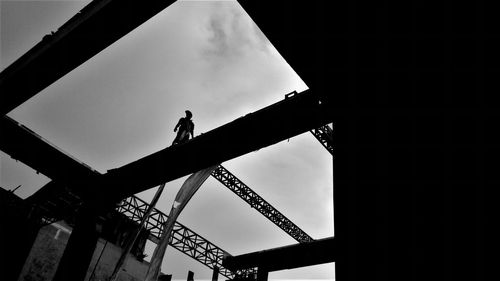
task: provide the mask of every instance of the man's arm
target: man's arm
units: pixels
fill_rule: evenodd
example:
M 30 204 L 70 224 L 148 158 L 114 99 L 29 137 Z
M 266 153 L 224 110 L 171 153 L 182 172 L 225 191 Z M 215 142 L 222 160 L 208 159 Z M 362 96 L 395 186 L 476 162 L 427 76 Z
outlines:
M 174 129 L 174 132 L 176 132 L 178 128 L 181 124 L 183 118 L 180 118 Z

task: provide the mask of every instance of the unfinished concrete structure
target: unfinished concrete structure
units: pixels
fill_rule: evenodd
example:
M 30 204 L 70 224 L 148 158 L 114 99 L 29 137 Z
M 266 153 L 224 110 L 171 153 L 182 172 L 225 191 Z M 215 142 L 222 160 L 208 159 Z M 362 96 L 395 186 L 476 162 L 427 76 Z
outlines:
M 41 216 L 47 221 L 54 221 L 70 214 L 75 226 L 54 280 L 63 280 L 69 278 L 82 278 L 89 263 L 99 235 L 93 230 L 100 214 L 105 214 L 120 201 L 140 191 L 139 186 L 143 190 L 162 182 L 169 181 L 199 169 L 210 163 L 221 162 L 274 143 L 286 138 L 323 125 L 328 122 L 318 95 L 302 94 L 241 118 L 195 139 L 189 143 L 189 147 L 183 146 L 169 148 L 102 175 L 44 143 L 44 140 L 25 127 L 4 116 L 3 130 L 9 131 L 17 142 L 4 142 L 2 149 L 13 157 L 25 163 L 51 177 L 53 181 L 27 200 L 28 204 L 41 211 Z M 21 96 L 29 97 L 82 62 L 87 58 L 126 33 L 164 7 L 150 7 L 146 5 L 140 14 L 129 4 L 110 1 L 94 1 L 64 25 L 54 34 L 46 36 L 41 42 L 2 73 L 1 87 L 5 93 L 15 90 L 18 94 L 11 99 L 12 105 L 23 100 L 16 100 Z M 224 168 L 220 167 L 213 176 L 232 188 L 234 192 L 248 199 L 250 204 L 299 241 L 312 241 L 312 239 Z M 119 23 L 111 30 L 104 30 L 99 27 L 99 22 L 123 13 L 137 18 L 135 25 L 127 26 L 132 22 L 128 17 L 126 23 Z M 153 167 L 161 163 L 165 167 L 163 159 L 177 159 L 182 154 L 185 164 L 195 155 L 208 160 L 194 161 L 189 165 L 167 165 L 167 173 L 157 173 Z M 284 121 L 266 122 L 269 126 L 264 130 L 259 127 L 260 134 L 247 128 L 257 128 L 253 125 L 272 119 L 279 114 L 294 115 L 293 126 L 282 126 Z M 38 76 L 37 82 L 26 88 L 20 88 L 16 81 L 20 76 Z M 245 141 L 242 146 L 235 145 L 233 140 L 230 146 L 220 141 L 225 135 L 241 135 Z M 79 44 L 80 40 L 84 40 L 86 34 L 97 35 L 97 44 Z M 61 50 L 76 47 L 75 58 L 60 57 Z M 57 160 L 50 163 L 36 163 L 40 158 L 29 154 L 35 152 L 39 155 L 44 155 Z M 61 66 L 53 71 L 42 71 L 48 61 Z M 34 151 L 19 150 L 20 140 L 26 141 Z M 222 256 L 218 256 L 216 268 L 227 276 L 227 270 L 221 268 Z M 119 193 L 115 193 L 115 188 L 127 181 L 125 188 L 121 185 Z M 8 103 L 4 103 L 6 112 L 11 109 Z M 108 191 L 104 192 L 96 192 L 105 186 Z M 216 147 L 224 147 L 224 153 Z M 204 149 L 208 144 L 212 150 Z M 199 152 L 209 153 L 205 156 Z M 78 210 L 74 206 L 81 206 Z
M 52 280 L 56 273 L 57 268 L 71 234 L 71 227 L 67 225 L 63 222 L 59 222 L 41 227 L 31 249 L 17 280 L 21 281 L 26 280 Z M 100 238 L 96 246 L 86 275 L 84 280 L 104 280 L 109 277 L 118 257 L 120 256 L 122 249 L 116 241 Z M 129 259 L 123 272 L 120 280 L 143 280 L 149 265 L 150 264 L 137 257 L 137 253 L 134 253 Z M 141 247 L 135 247 L 137 251 Z
M 459 37 L 475 42 L 475 35 L 468 25 L 486 32 L 485 21 L 474 21 L 476 16 L 460 17 L 460 13 L 475 10 L 486 13 L 487 9 L 477 3 L 451 11 L 436 2 L 404 1 L 395 6 L 334 1 L 334 8 L 326 8 L 326 1 L 301 2 L 285 1 L 242 1 L 241 4 L 283 56 L 307 84 L 310 90 L 220 127 L 183 146 L 169 148 L 102 175 L 80 165 L 2 118 L 2 150 L 51 178 L 54 182 L 51 189 L 43 190 L 35 201 L 46 199 L 68 186 L 85 204 L 76 220 L 77 228 L 71 237 L 62 261 L 65 265 L 54 280 L 64 280 L 72 271 L 74 280 L 83 280 L 91 257 L 88 249 L 98 241 L 93 230 L 97 213 L 142 190 L 246 153 L 331 122 L 335 122 L 335 174 L 334 205 L 335 239 L 310 242 L 311 249 L 318 243 L 328 243 L 332 248 L 315 250 L 314 255 L 332 254 L 327 256 L 336 262 L 336 279 L 341 280 L 377 280 L 426 279 L 430 276 L 438 280 L 451 280 L 459 275 L 472 280 L 484 279 L 484 229 L 478 226 L 485 213 L 483 206 L 485 185 L 498 186 L 498 179 L 486 173 L 499 166 L 485 167 L 485 159 L 498 159 L 498 140 L 486 129 L 484 123 L 494 126 L 498 112 L 483 110 L 484 105 L 492 100 L 482 92 L 490 71 L 484 70 L 485 58 L 465 60 L 462 45 L 452 43 Z M 168 5 L 171 1 L 158 1 L 138 4 L 134 1 L 95 1 L 64 28 L 47 38 L 0 75 L 0 89 L 2 93 L 1 114 L 6 113 Z M 166 158 L 179 159 L 180 154 L 189 156 L 185 164 L 171 169 L 169 174 L 161 174 L 154 168 Z M 23 255 L 22 249 L 12 249 L 5 245 L 9 256 L 7 274 L 13 274 Z M 307 249 L 291 246 L 290 250 L 274 249 L 249 255 L 266 257 L 272 253 L 301 256 Z M 227 150 L 224 142 L 230 134 L 242 134 L 244 140 Z M 26 241 L 30 241 L 29 227 L 19 218 L 9 220 L 23 230 Z M 232 269 L 247 267 L 246 259 L 234 257 Z M 189 150 L 202 156 L 203 161 L 191 165 Z M 264 124 L 264 134 L 256 134 L 250 129 L 255 124 Z M 86 34 L 94 34 L 92 44 L 80 44 Z M 265 280 L 270 267 L 258 273 L 261 280 Z M 469 99 L 468 92 L 478 92 L 481 97 Z M 96 199 L 97 190 L 107 190 L 101 199 Z M 117 193 L 117 186 L 126 184 L 126 191 Z M 459 18 L 474 19 L 462 26 Z M 49 71 L 43 69 L 47 62 L 55 66 Z M 118 19 L 110 24 L 101 24 L 108 18 Z M 14 236 L 2 238 L 3 243 Z M 469 134 L 462 133 L 465 125 Z M 450 29 L 459 29 L 456 35 Z M 42 159 L 55 159 L 49 163 Z M 463 73 L 454 73 L 459 68 Z

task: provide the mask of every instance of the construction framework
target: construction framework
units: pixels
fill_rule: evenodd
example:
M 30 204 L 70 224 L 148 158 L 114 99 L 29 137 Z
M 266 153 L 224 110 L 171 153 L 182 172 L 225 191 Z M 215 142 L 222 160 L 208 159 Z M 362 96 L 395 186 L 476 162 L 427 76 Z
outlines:
M 497 52 L 495 46 L 495 10 L 481 1 L 446 6 L 436 1 L 402 1 L 361 5 L 353 1 L 290 1 L 238 0 L 240 4 L 283 57 L 309 87 L 305 93 L 240 118 L 175 149 L 166 149 L 103 175 L 92 173 L 48 145 L 0 118 L 0 149 L 50 178 L 60 186 L 67 186 L 87 203 L 102 193 L 117 194 L 117 198 L 104 198 L 105 202 L 117 203 L 138 192 L 240 156 L 308 131 L 330 122 L 335 122 L 334 168 L 335 279 L 340 280 L 423 280 L 431 276 L 440 280 L 454 280 L 458 276 L 471 280 L 482 280 L 492 270 L 484 264 L 490 244 L 485 242 L 488 208 L 488 187 L 498 187 L 497 164 L 499 142 L 493 132 L 500 112 L 494 108 L 497 98 L 485 89 L 497 84 Z M 165 8 L 175 1 L 98 0 L 94 0 L 54 34 L 50 34 L 0 75 L 0 114 L 6 114 Z M 70 253 L 63 257 L 59 281 L 84 279 L 90 258 L 95 225 L 82 225 L 79 235 L 70 237 Z M 16 280 L 16 269 L 25 259 L 31 228 L 16 215 L 9 220 L 0 220 L 2 229 L 15 228 L 17 232 L 7 232 L 2 244 L 8 257 L 5 272 L 7 280 Z M 154 173 L 167 160 L 182 164 L 169 174 Z M 44 190 L 36 197 L 42 201 L 61 191 L 55 186 L 54 193 Z M 206 162 L 193 164 L 194 154 Z M 264 254 L 284 253 L 278 249 L 270 249 Z M 313 241 L 289 247 L 295 249 L 303 244 L 320 245 Z M 265 271 L 260 271 L 260 280 L 266 280 Z M 185 161 L 181 156 L 193 151 Z
M 174 225 L 172 236 L 168 244 L 190 257 L 212 269 L 219 267 L 219 273 L 230 279 L 240 276 L 245 276 L 255 273 L 257 269 L 249 269 L 230 271 L 222 265 L 224 257 L 233 256 L 182 224 L 176 221 Z M 116 209 L 119 213 L 123 214 L 133 221 L 139 223 L 144 215 L 149 205 L 143 200 L 135 196 L 126 199 L 121 202 Z M 143 231 L 148 231 L 150 234 L 149 239 L 157 244 L 164 230 L 163 227 L 168 217 L 167 215 L 155 208 L 145 223 Z
M 92 227 L 93 213 L 88 210 L 114 204 L 138 192 L 183 176 L 208 166 L 225 161 L 276 143 L 332 121 L 331 116 L 326 111 L 330 100 L 323 93 L 319 87 L 294 96 L 247 115 L 204 134 L 183 145 L 165 149 L 102 175 L 69 158 L 39 138 L 34 138 L 29 130 L 22 129 L 3 118 L 0 123 L 1 130 L 10 137 L 1 139 L 0 147 L 3 151 L 49 177 L 57 183 L 50 185 L 51 190 L 43 189 L 32 203 L 48 201 L 49 206 L 54 204 L 48 199 L 59 194 L 67 187 L 71 193 L 82 199 L 86 206 L 80 216 L 84 222 L 76 235 L 72 235 L 62 260 L 65 266 L 60 266 L 55 280 L 62 280 L 71 274 L 77 279 L 85 270 L 92 240 L 87 239 L 96 230 Z M 135 1 L 97 0 L 92 2 L 54 33 L 49 34 L 32 49 L 11 65 L 0 74 L 0 88 L 3 97 L 1 113 L 5 114 L 28 99 L 162 10 L 174 1 L 167 1 L 137 5 Z M 261 209 L 273 213 L 273 217 L 278 224 L 285 225 L 291 232 L 294 227 L 287 223 L 270 205 L 261 204 Z M 231 146 L 227 141 L 231 135 L 239 135 L 238 140 L 231 140 Z M 165 167 L 166 160 L 168 174 L 159 171 L 158 167 Z M 72 205 L 71 201 L 61 200 L 63 204 Z M 51 69 L 46 69 L 46 65 L 52 65 Z M 306 74 L 306 81 L 312 76 Z M 49 158 L 56 161 L 43 161 Z M 89 42 L 89 36 L 95 39 Z M 177 163 L 169 167 L 168 163 Z
M 221 274 L 229 278 L 234 278 L 238 276 L 247 276 L 256 273 L 256 268 L 241 270 L 233 272 L 223 267 L 222 262 L 224 258 L 231 255 L 177 221 L 174 226 L 172 239 L 170 245 L 180 251 L 212 269 L 218 267 Z M 220 164 L 213 172 L 212 176 L 275 224 L 299 242 L 307 242 L 314 241 L 311 237 L 292 222 Z M 77 196 L 66 189 L 65 191 L 45 202 L 33 206 L 33 211 L 42 219 L 42 225 L 53 223 L 63 218 L 67 220 L 76 215 L 75 208 L 83 203 Z M 148 208 L 148 203 L 136 196 L 132 196 L 121 201 L 116 208 L 118 212 L 125 215 L 134 222 L 139 223 Z M 167 215 L 155 208 L 152 212 L 145 224 L 145 228 L 149 233 L 149 239 L 156 244 L 163 231 L 163 226 L 168 217 Z
M 201 263 L 212 269 L 218 267 L 222 275 L 231 279 L 243 276 L 251 276 L 257 274 L 257 268 L 237 270 L 233 272 L 224 267 L 222 263 L 225 258 L 231 255 L 177 221 L 174 226 L 172 238 L 170 242 L 171 246 Z M 235 176 L 220 164 L 213 172 L 212 176 L 275 224 L 300 243 L 314 241 L 311 237 L 287 218 Z M 69 220 L 76 215 L 76 208 L 83 203 L 72 191 L 65 187 L 64 191 L 39 204 L 35 204 L 32 211 L 40 217 L 43 225 L 50 224 L 63 218 Z M 139 223 L 149 205 L 145 201 L 135 196 L 124 199 L 118 205 L 116 210 L 135 222 Z M 168 216 L 155 208 L 145 224 L 145 228 L 150 234 L 149 239 L 156 243 L 161 236 L 164 224 Z M 331 146 L 331 138 L 326 138 L 322 143 L 326 143 Z M 319 129 L 311 130 L 311 132 L 324 131 L 323 126 Z M 33 135 L 38 137 L 37 133 L 27 130 Z
M 234 278 L 238 276 L 248 276 L 256 273 L 257 268 L 240 270 L 233 272 L 221 266 L 223 259 L 231 255 L 177 221 L 174 226 L 173 235 L 170 245 L 210 268 L 218 267 L 221 274 L 229 278 Z M 303 243 L 313 241 L 311 237 L 292 222 L 220 164 L 211 175 L 234 193 L 299 242 Z M 40 204 L 36 204 L 32 207 L 34 213 L 40 217 L 43 225 L 55 222 L 61 219 L 70 220 L 76 215 L 76 208 L 83 203 L 78 197 L 66 188 L 63 192 Z M 115 210 L 123 214 L 136 223 L 140 222 L 148 207 L 148 203 L 134 195 L 120 202 Z M 149 239 L 156 243 L 162 234 L 164 223 L 169 216 L 154 208 L 144 227 L 149 233 Z M 331 145 L 331 138 L 324 141 Z M 38 136 L 32 131 L 33 135 Z

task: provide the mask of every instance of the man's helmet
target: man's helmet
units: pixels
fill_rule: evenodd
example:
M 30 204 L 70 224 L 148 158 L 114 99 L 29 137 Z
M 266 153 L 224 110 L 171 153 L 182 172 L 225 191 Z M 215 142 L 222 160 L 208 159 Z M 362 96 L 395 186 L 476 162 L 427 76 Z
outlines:
M 187 116 L 192 117 L 192 113 L 188 110 L 185 111 L 185 112 Z

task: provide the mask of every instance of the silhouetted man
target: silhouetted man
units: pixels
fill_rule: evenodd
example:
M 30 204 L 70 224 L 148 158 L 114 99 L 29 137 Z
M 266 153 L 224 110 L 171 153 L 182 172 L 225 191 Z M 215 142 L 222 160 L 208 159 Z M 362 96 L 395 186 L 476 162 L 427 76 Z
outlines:
M 188 109 L 184 112 L 186 113 L 186 117 L 184 117 L 180 118 L 177 124 L 174 129 L 174 133 L 175 132 L 177 131 L 177 135 L 172 144 L 172 145 L 177 144 L 184 143 L 188 141 L 190 137 L 189 136 L 191 133 L 191 137 L 194 137 L 194 124 L 191 119 L 192 115 L 192 114 Z

